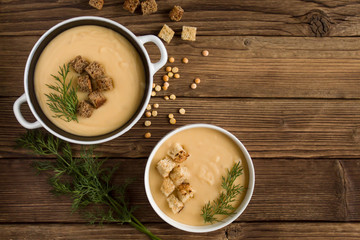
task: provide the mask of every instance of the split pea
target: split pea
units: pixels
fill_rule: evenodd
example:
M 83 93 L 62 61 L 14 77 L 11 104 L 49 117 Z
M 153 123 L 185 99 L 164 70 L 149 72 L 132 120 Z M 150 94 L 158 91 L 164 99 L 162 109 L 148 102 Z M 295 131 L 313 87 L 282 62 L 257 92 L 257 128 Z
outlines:
M 176 124 L 176 119 L 174 118 L 172 118 L 169 120 L 170 124 Z
M 164 96 L 164 100 L 169 100 L 169 96 Z
M 156 91 L 158 92 L 161 91 L 161 86 L 160 85 L 156 85 L 155 90 Z
M 183 57 L 182 62 L 186 64 L 187 63 L 189 62 L 188 58 L 184 58 Z
M 165 72 L 171 72 L 172 68 L 169 66 L 167 66 L 165 70 L 167 71 Z
M 162 77 L 163 81 L 167 82 L 168 80 L 169 82 L 169 76 L 165 75 Z M 154 87 L 153 86 L 153 88 L 154 88 Z
M 178 79 L 179 77 L 180 79 L 180 74 L 176 73 L 175 75 L 174 73 L 174 78 Z
M 146 133 L 145 133 L 144 137 L 147 138 L 151 138 L 151 134 L 152 133 L 148 132 Z
M 155 110 L 152 111 L 152 116 L 155 117 L 158 115 L 158 112 Z
M 144 122 L 144 125 L 147 127 L 151 126 L 151 121 L 148 120 Z
M 152 88 L 155 88 L 155 83 L 153 83 L 152 86 Z
M 149 103 L 146 108 L 146 110 L 151 110 L 151 105 Z
M 175 100 L 176 98 L 177 97 L 173 94 L 171 94 L 170 97 L 171 100 Z
M 153 103 L 153 107 L 157 109 L 158 107 L 159 109 L 159 104 L 155 103 L 154 105 Z
M 152 91 L 151 96 L 156 96 L 156 92 L 154 91 Z
M 168 118 L 170 119 L 174 118 L 174 115 L 172 114 L 168 114 Z
M 203 50 L 202 53 L 203 56 L 208 56 L 209 55 L 209 51 L 207 50 Z
M 193 89 L 196 89 L 197 88 L 197 84 L 196 83 L 192 83 L 190 87 Z
M 177 73 L 179 71 L 178 67 L 173 67 L 172 70 L 173 73 Z
M 184 108 L 180 108 L 179 111 L 180 114 L 184 115 L 185 113 L 185 109 Z
M 147 117 L 151 117 L 151 112 L 147 111 L 145 113 L 146 118 Z
M 170 63 L 173 63 L 175 61 L 174 57 L 170 57 L 169 60 Z
M 195 78 L 194 81 L 194 83 L 199 84 L 201 82 L 200 78 Z
M 169 78 L 171 78 L 175 75 L 171 72 L 167 72 L 169 73 L 167 74 Z

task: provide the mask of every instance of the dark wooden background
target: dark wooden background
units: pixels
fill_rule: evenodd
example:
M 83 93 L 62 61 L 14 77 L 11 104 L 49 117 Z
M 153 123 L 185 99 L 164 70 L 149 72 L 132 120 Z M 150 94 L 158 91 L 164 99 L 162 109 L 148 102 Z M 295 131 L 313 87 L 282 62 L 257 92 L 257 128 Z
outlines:
M 23 72 L 27 57 L 33 45 L 46 30 L 65 19 L 78 16 L 92 15 L 110 18 L 126 26 L 137 35 L 157 34 L 164 22 L 176 30 L 176 36 L 167 47 L 169 55 L 176 57 L 176 65 L 180 68 L 181 80 L 171 80 L 168 93 L 176 93 L 177 101 L 164 101 L 162 92 L 150 102 L 160 104 L 159 117 L 152 119 L 152 139 L 144 139 L 143 119 L 130 131 L 120 138 L 99 146 L 97 150 L 110 158 L 109 164 L 122 163 L 122 169 L 117 173 L 115 182 L 120 182 L 127 177 L 137 177 L 136 182 L 131 186 L 129 194 L 132 203 L 139 206 L 136 216 L 156 234 L 166 239 L 360 239 L 360 74 L 360 2 L 352 0 L 242 0 L 158 1 L 159 12 L 150 16 L 132 15 L 122 9 L 122 0 L 107 0 L 102 11 L 90 8 L 86 0 L 30 1 L 0 0 L 0 198 L 0 239 L 147 239 L 128 225 L 89 226 L 78 214 L 70 212 L 71 201 L 67 197 L 58 198 L 51 196 L 45 175 L 37 176 L 29 164 L 38 157 L 13 149 L 15 139 L 25 131 L 15 119 L 12 109 L 13 102 L 23 93 Z M 148 154 L 159 139 L 170 130 L 186 124 L 199 122 L 215 124 L 233 132 L 245 145 L 253 158 L 256 174 L 256 184 L 253 197 L 246 211 L 230 226 L 209 234 L 191 234 L 176 229 L 163 222 L 151 208 L 144 193 L 143 174 Z M 181 25 L 198 27 L 197 42 L 187 42 L 179 39 Z M 177 23 L 169 22 L 167 14 L 174 4 L 180 4 L 186 11 L 182 21 Z M 168 125 L 166 115 L 175 112 L 181 106 L 187 110 L 186 116 L 178 116 L 176 125 Z M 197 90 L 191 90 L 189 86 L 195 76 L 203 79 Z M 150 44 L 148 48 L 153 60 L 160 58 L 158 50 Z M 28 120 L 34 119 L 25 103 L 23 109 Z M 183 57 L 188 57 L 190 61 L 186 66 L 178 61 Z M 210 56 L 205 58 L 200 54 L 203 49 L 209 50 Z M 155 82 L 161 83 L 162 69 L 155 77 Z

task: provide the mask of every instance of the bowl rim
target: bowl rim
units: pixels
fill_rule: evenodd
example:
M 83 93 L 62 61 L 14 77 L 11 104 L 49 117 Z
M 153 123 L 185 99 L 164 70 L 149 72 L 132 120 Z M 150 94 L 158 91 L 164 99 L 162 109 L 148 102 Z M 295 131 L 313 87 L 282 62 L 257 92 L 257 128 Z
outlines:
M 49 132 L 59 138 L 72 143 L 79 144 L 87 145 L 98 144 L 110 141 L 122 135 L 130 130 L 140 119 L 145 111 L 146 107 L 150 100 L 152 91 L 151 86 L 153 82 L 153 73 L 151 73 L 151 61 L 147 51 L 145 47 L 134 33 L 127 28 L 121 24 L 113 20 L 107 18 L 94 16 L 81 16 L 64 20 L 60 22 L 53 26 L 44 33 L 37 41 L 32 48 L 28 56 L 25 67 L 24 72 L 24 88 L 27 102 L 32 113 L 37 121 Z M 145 99 L 143 105 L 139 105 L 137 114 L 129 124 L 120 131 L 108 136 L 94 140 L 80 140 L 64 136 L 56 131 L 46 124 L 44 120 L 40 117 L 32 103 L 30 98 L 29 79 L 28 75 L 30 70 L 30 66 L 33 60 L 34 56 L 40 45 L 46 38 L 49 35 L 57 29 L 64 25 L 75 22 L 84 20 L 88 20 L 101 22 L 105 22 L 114 26 L 122 30 L 130 37 L 134 40 L 143 53 L 147 62 L 148 68 L 148 76 L 147 76 L 149 83 L 148 87 L 144 91 Z
M 189 124 L 178 128 L 168 133 L 156 144 L 148 158 L 145 170 L 144 178 L 145 190 L 146 194 L 151 206 L 158 215 L 162 219 L 169 224 L 174 227 L 188 232 L 201 233 L 215 231 L 224 227 L 228 225 L 238 218 L 241 215 L 248 205 L 250 201 L 253 194 L 255 183 L 255 172 L 252 160 L 247 150 L 240 140 L 231 133 L 223 128 L 210 124 L 198 123 L 196 124 Z M 167 139 L 176 134 L 182 131 L 193 128 L 207 128 L 215 130 L 220 132 L 224 134 L 234 141 L 238 147 L 239 147 L 243 154 L 247 163 L 249 171 L 249 175 L 248 186 L 247 191 L 243 200 L 233 214 L 227 217 L 223 220 L 219 222 L 210 225 L 198 226 L 193 226 L 181 223 L 176 221 L 165 214 L 158 206 L 152 196 L 150 188 L 149 177 L 150 166 L 153 158 L 155 154 L 160 147 Z

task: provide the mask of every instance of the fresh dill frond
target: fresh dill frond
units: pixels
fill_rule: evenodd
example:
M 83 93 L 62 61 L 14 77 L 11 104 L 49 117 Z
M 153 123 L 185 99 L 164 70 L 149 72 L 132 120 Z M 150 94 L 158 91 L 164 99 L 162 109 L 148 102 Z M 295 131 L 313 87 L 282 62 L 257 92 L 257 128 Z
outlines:
M 54 75 L 50 75 L 56 80 L 55 84 L 46 84 L 47 88 L 48 87 L 55 92 L 44 95 L 47 97 L 47 104 L 51 110 L 54 113 L 53 118 L 59 118 L 63 120 L 68 122 L 73 121 L 78 121 L 76 113 L 77 113 L 78 98 L 76 92 L 76 88 L 72 86 L 72 78 L 67 83 L 67 76 L 69 72 L 69 64 L 65 65 L 64 63 L 63 67 L 59 66 L 59 70 L 58 73 L 60 77 Z
M 159 240 L 161 239 L 152 233 L 132 214 L 135 208 L 130 206 L 126 196 L 126 189 L 131 180 L 128 180 L 123 184 L 119 186 L 111 183 L 112 176 L 117 168 L 107 168 L 103 166 L 106 159 L 100 159 L 94 154 L 93 147 L 83 148 L 79 157 L 75 157 L 70 144 L 57 138 L 50 134 L 45 134 L 38 130 L 27 130 L 29 131 L 17 140 L 17 147 L 28 149 L 39 155 L 53 155 L 57 158 L 54 160 L 42 160 L 33 162 L 33 167 L 39 172 L 47 171 L 50 175 L 49 179 L 49 183 L 52 187 L 52 193 L 59 195 L 69 195 L 73 201 L 72 206 L 72 212 L 79 210 L 87 217 L 91 223 L 96 223 L 111 222 L 120 224 L 127 223 L 148 236 L 152 239 Z
M 236 196 L 241 193 L 244 189 L 244 187 L 239 185 L 240 184 L 235 185 L 234 183 L 237 178 L 238 177 L 243 174 L 243 169 L 240 162 L 234 164 L 230 171 L 228 168 L 226 179 L 223 175 L 221 185 L 223 189 L 218 198 L 211 203 L 210 201 L 204 205 L 201 212 L 201 216 L 203 217 L 205 223 L 212 223 L 220 221 L 214 215 L 224 215 L 228 216 L 232 214 L 235 209 L 231 204 L 236 201 Z

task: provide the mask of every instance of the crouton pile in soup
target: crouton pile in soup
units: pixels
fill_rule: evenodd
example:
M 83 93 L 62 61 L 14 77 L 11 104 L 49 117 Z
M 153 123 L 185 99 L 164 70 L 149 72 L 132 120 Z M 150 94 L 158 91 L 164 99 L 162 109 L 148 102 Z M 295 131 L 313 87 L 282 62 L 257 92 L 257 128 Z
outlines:
M 227 170 L 232 168 L 234 164 L 240 162 L 243 169 L 243 174 L 236 179 L 235 184 L 239 184 L 246 189 L 248 185 L 248 167 L 244 156 L 240 148 L 233 140 L 223 133 L 210 128 L 200 127 L 183 130 L 177 133 L 168 138 L 159 148 L 151 161 L 149 176 L 149 181 L 151 193 L 154 200 L 158 207 L 169 217 L 181 223 L 193 226 L 197 226 L 208 225 L 201 215 L 201 211 L 204 205 L 210 201 L 217 199 L 222 189 L 221 184 L 222 176 L 227 176 Z M 246 190 L 237 195 L 233 207 L 237 208 L 246 195 Z M 219 221 L 227 217 L 219 215 Z
M 138 109 L 144 94 L 146 84 L 144 67 L 140 56 L 135 48 L 127 39 L 111 29 L 93 25 L 86 25 L 69 29 L 56 36 L 46 47 L 41 54 L 36 65 L 34 76 L 36 96 L 40 106 L 45 115 L 58 127 L 72 134 L 83 136 L 96 136 L 108 133 L 117 129 L 129 121 Z M 70 71 L 66 81 L 73 80 L 73 86 L 78 88 L 77 94 L 79 102 L 78 122 L 74 121 L 67 122 L 59 118 L 53 118 L 54 114 L 47 104 L 47 99 L 45 95 L 53 92 L 46 84 L 52 85 L 56 83 L 52 75 L 58 76 L 59 67 L 70 63 Z M 88 69 L 78 69 L 84 62 L 88 64 Z

